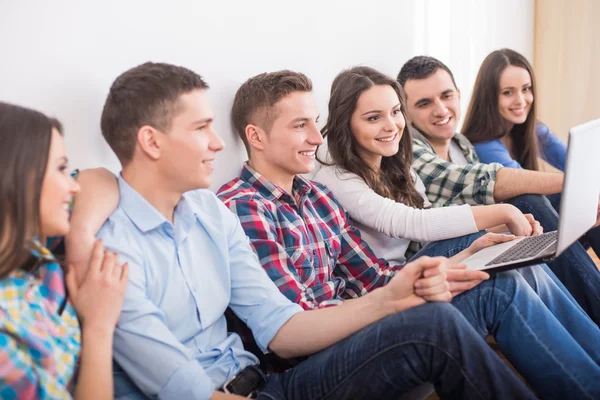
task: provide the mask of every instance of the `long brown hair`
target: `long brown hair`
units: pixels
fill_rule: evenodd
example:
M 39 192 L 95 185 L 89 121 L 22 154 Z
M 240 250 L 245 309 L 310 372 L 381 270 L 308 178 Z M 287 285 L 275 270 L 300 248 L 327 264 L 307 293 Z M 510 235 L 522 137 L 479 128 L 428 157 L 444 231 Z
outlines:
M 376 171 L 365 162 L 359 155 L 356 141 L 350 127 L 351 118 L 356 108 L 358 100 L 361 94 L 370 88 L 377 85 L 389 85 L 397 93 L 401 106 L 401 111 L 408 125 L 405 97 L 400 84 L 393 79 L 372 68 L 361 66 L 342 71 L 335 79 L 332 85 L 329 103 L 329 112 L 326 124 L 322 130 L 323 138 L 327 137 L 328 148 L 333 164 L 359 176 L 378 194 L 413 207 L 422 208 L 424 203 L 423 199 L 416 189 L 410 173 L 410 167 L 412 163 L 412 139 L 408 129 L 405 129 L 400 142 L 400 150 L 393 156 L 382 158 L 380 169 Z M 331 165 L 323 161 L 319 160 L 322 164 Z
M 473 143 L 503 138 L 508 134 L 512 140 L 511 154 L 526 169 L 535 170 L 539 169 L 538 161 L 539 149 L 536 132 L 536 105 L 535 98 L 536 84 L 533 70 L 530 64 L 524 56 L 510 49 L 502 49 L 490 53 L 483 62 L 479 70 L 468 109 L 462 129 L 462 133 Z M 534 99 L 526 121 L 522 124 L 515 124 L 511 130 L 507 133 L 506 122 L 499 112 L 498 107 L 498 99 L 500 92 L 500 77 L 505 68 L 510 65 L 523 68 L 528 71 L 531 79 L 531 88 Z
M 0 102 L 0 245 L 0 278 L 4 278 L 17 268 L 24 268 L 30 257 L 28 246 L 33 236 L 39 233 L 39 217 L 41 189 L 46 169 L 50 148 L 52 128 L 62 132 L 62 126 L 57 120 L 49 118 L 40 112 L 14 105 Z

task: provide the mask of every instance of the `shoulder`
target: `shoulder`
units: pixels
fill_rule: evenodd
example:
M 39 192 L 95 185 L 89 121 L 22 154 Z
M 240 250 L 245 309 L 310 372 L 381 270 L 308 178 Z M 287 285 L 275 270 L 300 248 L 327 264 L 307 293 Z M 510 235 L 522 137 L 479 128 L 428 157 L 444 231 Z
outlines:
M 478 152 L 484 151 L 487 150 L 507 150 L 506 147 L 503 142 L 499 139 L 493 139 L 495 140 L 485 141 L 474 144 L 474 146 Z
M 232 201 L 239 200 L 250 200 L 256 197 L 260 197 L 259 192 L 249 183 L 239 178 L 235 178 L 223 185 L 221 187 L 217 192 L 217 196 L 222 202 L 226 204 Z
M 338 166 L 325 166 L 320 169 L 313 179 L 313 184 L 318 185 L 319 189 L 324 186 L 329 187 L 333 187 L 339 185 L 345 184 L 347 181 L 355 179 L 362 180 L 358 175 Z

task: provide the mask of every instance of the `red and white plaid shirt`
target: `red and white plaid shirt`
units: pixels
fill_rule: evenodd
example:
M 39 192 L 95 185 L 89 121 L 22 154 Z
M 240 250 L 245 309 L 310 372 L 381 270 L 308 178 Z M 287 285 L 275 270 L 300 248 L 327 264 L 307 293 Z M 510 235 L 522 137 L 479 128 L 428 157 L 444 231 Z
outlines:
M 358 297 L 386 284 L 401 266 L 390 266 L 384 259 L 379 259 L 362 239 L 357 229 L 352 226 L 345 211 L 325 186 L 298 176 L 294 179 L 292 196 L 245 164 L 240 177 L 222 186 L 217 195 L 238 217 L 264 269 L 286 297 L 307 309 L 311 309 L 340 304 L 343 300 Z

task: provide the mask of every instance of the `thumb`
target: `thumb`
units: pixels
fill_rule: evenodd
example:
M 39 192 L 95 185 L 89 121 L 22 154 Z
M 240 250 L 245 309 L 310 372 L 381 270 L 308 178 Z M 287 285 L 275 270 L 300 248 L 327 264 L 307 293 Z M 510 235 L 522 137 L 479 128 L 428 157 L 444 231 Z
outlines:
M 444 258 L 442 257 L 434 257 L 422 256 L 415 260 L 410 262 L 405 265 L 404 269 L 406 269 L 408 273 L 422 275 L 423 271 L 434 268 L 440 266 Z
M 77 297 L 79 288 L 77 283 L 76 270 L 73 265 L 69 265 L 68 271 L 66 277 L 66 282 L 69 295 L 73 300 Z

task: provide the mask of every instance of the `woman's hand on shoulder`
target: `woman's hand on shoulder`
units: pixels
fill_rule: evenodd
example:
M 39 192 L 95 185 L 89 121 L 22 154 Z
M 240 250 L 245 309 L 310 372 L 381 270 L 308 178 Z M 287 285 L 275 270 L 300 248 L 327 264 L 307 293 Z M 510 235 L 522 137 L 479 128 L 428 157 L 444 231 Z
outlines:
M 84 327 L 102 330 L 107 329 L 114 330 L 120 316 L 128 278 L 128 264 L 120 264 L 118 254 L 105 250 L 102 242 L 99 238 L 94 245 L 90 261 L 84 277 L 78 277 L 77 275 L 81 269 L 69 267 L 66 279 L 70 299 Z

